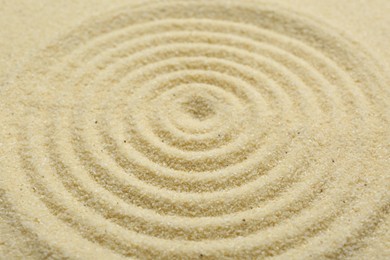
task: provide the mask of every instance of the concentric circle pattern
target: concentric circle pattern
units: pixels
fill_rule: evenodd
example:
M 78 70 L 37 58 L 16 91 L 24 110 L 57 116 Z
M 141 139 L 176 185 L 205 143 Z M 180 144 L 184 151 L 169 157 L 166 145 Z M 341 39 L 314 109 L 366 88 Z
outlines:
M 368 239 L 383 223 L 389 211 L 389 102 L 388 82 L 379 64 L 357 43 L 328 26 L 312 18 L 257 1 L 237 1 L 169 0 L 142 2 L 93 18 L 39 53 L 10 86 L 3 104 L 11 111 L 6 118 L 20 118 L 16 125 L 4 120 L 10 139 L 15 138 L 14 176 L 1 181 L 1 219 L 15 226 L 15 235 L 25 237 L 30 256 L 36 257 L 89 258 L 94 255 L 109 259 L 125 257 L 146 258 L 234 258 L 243 259 L 272 257 L 291 258 L 335 258 L 356 255 L 370 243 Z

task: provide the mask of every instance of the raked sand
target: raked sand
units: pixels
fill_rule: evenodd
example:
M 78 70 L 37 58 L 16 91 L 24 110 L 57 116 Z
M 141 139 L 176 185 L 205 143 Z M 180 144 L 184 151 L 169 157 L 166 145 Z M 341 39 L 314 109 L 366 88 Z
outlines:
M 0 259 L 116 259 L 127 257 L 145 259 L 260 259 L 273 257 L 279 259 L 385 259 L 390 257 L 390 171 L 390 85 L 389 76 L 390 4 L 387 0 L 365 1 L 250 1 L 203 0 L 129 1 L 0 1 L 0 71 Z

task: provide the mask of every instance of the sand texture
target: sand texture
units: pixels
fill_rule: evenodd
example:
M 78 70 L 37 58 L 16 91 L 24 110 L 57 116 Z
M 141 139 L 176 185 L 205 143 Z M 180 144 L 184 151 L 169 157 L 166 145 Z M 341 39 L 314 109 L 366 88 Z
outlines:
M 390 83 L 389 79 L 390 1 L 266 1 L 187 0 L 107 1 L 0 1 L 0 26 L 4 29 L 0 36 L 0 122 L 0 259 L 117 259 L 128 258 L 151 259 L 390 259 Z

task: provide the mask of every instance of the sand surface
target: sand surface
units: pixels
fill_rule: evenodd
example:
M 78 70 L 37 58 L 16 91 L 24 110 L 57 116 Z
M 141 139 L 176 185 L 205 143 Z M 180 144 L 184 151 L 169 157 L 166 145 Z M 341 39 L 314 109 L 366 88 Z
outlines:
M 389 78 L 390 2 L 385 0 L 362 1 L 312 0 L 265 1 L 187 0 L 141 1 L 109 0 L 67 1 L 63 0 L 2 1 L 0 7 L 0 259 L 114 259 L 129 258 L 152 259 L 263 259 L 390 259 L 390 82 Z

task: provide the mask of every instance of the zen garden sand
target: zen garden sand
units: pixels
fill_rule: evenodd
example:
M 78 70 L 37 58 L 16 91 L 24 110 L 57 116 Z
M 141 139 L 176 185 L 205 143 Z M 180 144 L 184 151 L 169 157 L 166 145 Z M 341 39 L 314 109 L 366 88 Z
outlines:
M 385 259 L 390 257 L 390 83 L 389 78 L 390 2 L 385 0 L 365 1 L 335 1 L 284 0 L 274 1 L 228 0 L 67 1 L 63 0 L 3 1 L 0 7 L 0 259 L 264 259 Z

